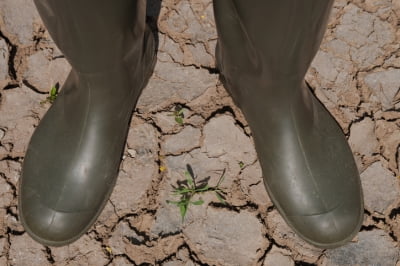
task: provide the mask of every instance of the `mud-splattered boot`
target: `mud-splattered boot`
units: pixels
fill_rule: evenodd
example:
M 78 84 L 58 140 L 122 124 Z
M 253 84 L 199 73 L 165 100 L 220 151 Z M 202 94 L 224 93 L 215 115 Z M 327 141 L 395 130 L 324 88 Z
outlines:
M 280 213 L 297 234 L 310 243 L 320 248 L 333 248 L 344 244 L 353 238 L 360 228 L 363 218 L 363 201 L 359 175 L 352 153 L 340 128 L 334 119 L 308 88 L 304 81 L 305 74 L 318 49 L 324 33 L 333 0 L 293 0 L 271 1 L 260 0 L 248 1 L 236 0 L 230 1 L 218 0 L 213 2 L 219 39 L 216 53 L 221 79 L 237 104 L 242 110 L 251 128 L 263 173 L 266 189 Z
M 93 224 L 105 205 L 114 186 L 127 134 L 129 122 L 138 97 L 151 75 L 155 60 L 155 44 L 153 36 L 145 22 L 146 4 L 144 0 L 35 0 L 36 5 L 46 27 L 57 45 L 72 66 L 72 70 L 56 100 L 41 121 L 32 137 L 24 160 L 19 192 L 19 217 L 26 231 L 36 240 L 44 245 L 59 246 L 68 244 L 79 238 Z

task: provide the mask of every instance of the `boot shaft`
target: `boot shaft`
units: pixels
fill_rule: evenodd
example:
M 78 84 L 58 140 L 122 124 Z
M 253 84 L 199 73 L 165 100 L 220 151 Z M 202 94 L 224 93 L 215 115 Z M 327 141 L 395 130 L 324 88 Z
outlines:
M 293 0 L 272 1 L 256 0 L 250 2 L 237 0 L 229 1 L 214 1 L 214 8 L 216 23 L 219 39 L 219 59 L 222 64 L 221 68 L 232 74 L 237 70 L 252 75 L 261 75 L 271 80 L 297 80 L 301 82 L 318 49 L 325 31 L 333 0 L 307 0 L 303 1 Z
M 146 5 L 145 0 L 119 0 L 115 1 L 109 0 L 59 0 L 55 1 L 47 0 L 34 0 L 37 8 L 45 25 L 56 44 L 76 71 L 84 73 L 94 73 L 112 70 L 113 67 L 119 64 L 124 58 L 128 52 L 131 53 L 136 50 L 141 50 L 145 27 L 145 19 Z

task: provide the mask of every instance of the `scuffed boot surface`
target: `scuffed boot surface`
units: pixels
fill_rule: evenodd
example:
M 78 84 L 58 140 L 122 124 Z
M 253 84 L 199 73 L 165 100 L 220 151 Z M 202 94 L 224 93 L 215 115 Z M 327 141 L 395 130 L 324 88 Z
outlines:
M 251 5 L 238 1 L 214 3 L 219 39 L 217 50 L 217 59 L 222 81 L 242 110 L 251 128 L 263 173 L 266 188 L 273 202 L 285 220 L 302 238 L 316 246 L 324 248 L 333 248 L 344 244 L 351 240 L 360 229 L 363 219 L 363 199 L 359 175 L 353 156 L 344 136 L 335 120 L 318 101 L 303 81 L 304 75 L 316 53 L 323 35 L 331 6 L 333 1 L 314 1 L 302 2 L 287 0 L 279 2 L 254 1 Z
M 32 238 L 45 245 L 57 246 L 69 244 L 81 236 L 93 224 L 105 205 L 114 186 L 127 134 L 130 119 L 137 100 L 151 73 L 155 60 L 155 45 L 152 34 L 145 24 L 144 1 L 122 1 L 112 5 L 107 1 L 63 1 L 55 2 L 39 0 L 35 3 L 49 31 L 58 46 L 72 66 L 72 70 L 53 105 L 40 122 L 31 139 L 24 160 L 20 185 L 19 210 L 21 222 Z M 105 30 L 111 31 L 107 37 L 101 33 Z

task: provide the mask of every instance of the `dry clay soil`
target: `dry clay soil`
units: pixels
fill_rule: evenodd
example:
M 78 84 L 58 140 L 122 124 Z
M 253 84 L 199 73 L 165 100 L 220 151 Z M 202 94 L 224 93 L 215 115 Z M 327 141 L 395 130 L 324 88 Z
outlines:
M 18 181 L 24 156 L 31 134 L 50 105 L 41 101 L 45 100 L 51 87 L 57 83 L 63 84 L 70 67 L 49 36 L 31 0 L 0 0 L 0 252 L 0 265 L 279 265 L 400 265 L 400 181 L 399 177 L 400 147 L 400 0 L 336 0 L 323 42 L 305 78 L 318 97 L 335 117 L 348 138 L 360 171 L 365 197 L 365 218 L 361 231 L 355 239 L 345 246 L 331 250 L 318 249 L 302 241 L 284 222 L 266 193 L 250 130 L 246 121 L 219 81 L 214 59 L 214 51 L 217 39 L 211 0 L 154 0 L 148 2 L 148 20 L 154 27 L 158 25 L 159 48 L 157 64 L 151 80 L 141 96 L 133 117 L 117 183 L 113 193 L 98 221 L 82 238 L 68 246 L 55 248 L 42 246 L 31 239 L 20 224 L 17 213 Z M 171 197 L 171 186 L 184 179 L 185 164 L 190 164 L 199 178 L 210 177 L 209 183 L 214 186 L 222 172 L 226 170 L 222 186 L 226 192 L 227 205 L 220 204 L 213 194 L 203 194 L 204 205 L 190 207 L 185 222 L 181 222 L 179 210 L 165 201 Z M 182 126 L 175 121 L 173 114 L 177 105 L 182 106 L 184 117 Z

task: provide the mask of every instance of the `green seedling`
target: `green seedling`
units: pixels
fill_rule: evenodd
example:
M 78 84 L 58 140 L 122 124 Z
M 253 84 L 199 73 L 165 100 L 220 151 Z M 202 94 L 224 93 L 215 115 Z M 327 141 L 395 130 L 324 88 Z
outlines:
M 41 102 L 43 104 L 47 102 L 52 103 L 54 102 L 58 95 L 58 88 L 55 86 L 53 86 L 50 91 L 49 94 L 50 95 L 46 98 L 47 99 Z
M 194 201 L 193 199 L 196 194 L 201 194 L 207 192 L 214 192 L 217 198 L 221 203 L 226 204 L 225 198 L 224 194 L 226 193 L 220 188 L 220 186 L 224 178 L 225 169 L 219 179 L 216 186 L 209 186 L 208 183 L 210 176 L 196 183 L 196 178 L 190 165 L 187 165 L 187 171 L 185 171 L 186 181 L 178 181 L 178 187 L 173 187 L 172 195 L 180 197 L 179 201 L 175 201 L 167 200 L 166 203 L 173 204 L 179 207 L 180 212 L 183 222 L 188 209 L 190 205 L 201 205 L 205 202 L 200 198 Z
M 179 125 L 183 125 L 184 114 L 183 112 L 184 110 L 182 106 L 178 104 L 178 105 L 175 106 L 175 111 L 174 109 L 173 115 L 175 119 L 175 120 Z
M 240 168 L 243 169 L 244 167 L 244 163 L 242 161 L 238 161 L 240 162 L 238 163 Z

